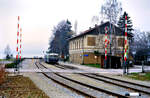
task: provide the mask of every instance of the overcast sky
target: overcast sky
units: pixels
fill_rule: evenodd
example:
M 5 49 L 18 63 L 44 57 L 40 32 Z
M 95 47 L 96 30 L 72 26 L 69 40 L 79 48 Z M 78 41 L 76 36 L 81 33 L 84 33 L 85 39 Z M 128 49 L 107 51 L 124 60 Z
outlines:
M 20 24 L 22 28 L 22 34 L 23 32 L 22 40 L 23 44 L 22 46 L 22 50 L 23 56 L 41 56 L 43 51 L 47 50 L 48 46 L 49 39 L 51 35 L 51 31 L 56 24 L 62 20 L 67 19 L 71 21 L 71 22 L 73 26 L 76 20 L 78 21 L 78 32 L 83 31 L 89 28 L 92 24 L 91 19 L 92 21 L 92 17 L 99 14 L 101 5 L 102 4 L 104 0 L 0 0 L 0 58 L 3 58 L 4 49 L 8 43 L 10 47 L 14 56 L 16 55 L 16 48 L 17 26 L 17 16 L 20 16 Z M 150 14 L 150 0 L 119 0 L 123 2 L 122 3 L 123 10 L 128 12 L 133 22 L 134 28 L 137 28 L 142 30 L 143 31 L 150 31 L 150 18 L 149 20 Z

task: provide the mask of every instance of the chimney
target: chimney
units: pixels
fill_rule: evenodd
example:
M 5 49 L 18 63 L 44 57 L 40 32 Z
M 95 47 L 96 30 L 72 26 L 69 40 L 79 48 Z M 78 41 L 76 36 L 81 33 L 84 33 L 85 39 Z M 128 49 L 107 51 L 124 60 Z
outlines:
M 101 21 L 101 25 L 102 24 L 105 22 Z
M 97 24 L 95 24 L 95 27 L 97 27 Z

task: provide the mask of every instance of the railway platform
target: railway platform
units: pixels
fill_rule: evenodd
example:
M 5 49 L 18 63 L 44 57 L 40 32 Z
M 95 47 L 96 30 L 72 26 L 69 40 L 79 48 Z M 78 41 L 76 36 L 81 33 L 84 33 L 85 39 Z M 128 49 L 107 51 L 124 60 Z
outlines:
M 93 72 L 93 73 L 97 72 L 95 73 L 101 73 L 110 74 L 110 73 L 115 75 L 119 74 L 117 75 L 122 75 L 123 73 L 123 69 L 108 69 L 98 68 L 86 66 L 87 65 L 74 64 L 67 62 L 59 62 L 59 63 L 64 65 L 76 67 L 80 69 L 82 69 L 91 73 Z M 129 68 L 128 72 L 130 73 L 137 72 L 142 72 L 142 64 L 141 66 L 139 65 L 134 65 L 133 67 Z M 145 71 L 150 71 L 150 66 L 144 66 Z
M 59 63 L 64 65 L 76 67 L 80 69 L 82 69 L 88 71 L 92 73 L 93 72 L 97 73 L 101 75 L 104 75 L 108 77 L 112 77 L 117 79 L 121 79 L 122 80 L 131 82 L 136 83 L 142 84 L 145 85 L 150 86 L 150 82 L 148 81 L 142 81 L 136 80 L 129 78 L 123 76 L 123 69 L 105 69 L 99 68 L 89 67 L 84 65 L 76 64 L 72 64 L 67 62 L 63 63 L 65 62 L 59 62 Z M 142 72 L 142 66 L 138 65 L 133 65 L 135 66 L 129 69 L 129 73 L 138 72 Z M 148 71 L 150 71 L 150 66 L 144 66 L 144 69 Z

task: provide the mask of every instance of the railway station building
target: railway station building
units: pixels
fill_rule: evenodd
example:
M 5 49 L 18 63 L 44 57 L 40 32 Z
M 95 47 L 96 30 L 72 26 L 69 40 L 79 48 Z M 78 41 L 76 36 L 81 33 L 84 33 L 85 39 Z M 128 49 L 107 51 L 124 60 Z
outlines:
M 69 39 L 69 59 L 71 63 L 84 64 L 101 64 L 99 65 L 103 68 L 121 68 L 122 66 L 123 58 L 122 60 L 124 49 L 124 32 L 118 27 L 114 25 L 109 23 L 110 22 L 106 22 L 100 25 L 96 25 L 92 28 L 90 28 L 87 30 Z M 107 47 L 107 62 L 106 66 L 104 66 L 105 54 L 104 49 L 105 45 L 104 40 L 105 42 L 105 27 L 107 27 L 109 28 L 110 26 L 114 28 L 110 30 L 112 32 L 110 35 L 110 31 L 109 29 L 107 38 L 111 41 L 111 45 L 110 42 Z M 131 34 L 128 34 L 128 40 L 130 40 L 131 40 L 132 36 Z M 129 48 L 129 41 L 128 42 L 127 44 Z M 127 52 L 129 53 L 129 51 Z M 131 55 L 127 55 L 129 56 Z

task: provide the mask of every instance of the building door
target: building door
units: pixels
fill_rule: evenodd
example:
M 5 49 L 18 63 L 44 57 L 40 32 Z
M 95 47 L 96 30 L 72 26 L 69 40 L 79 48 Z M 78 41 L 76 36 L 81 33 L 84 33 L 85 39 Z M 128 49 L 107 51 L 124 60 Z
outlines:
M 121 66 L 120 57 L 112 56 L 111 59 L 111 68 L 121 68 Z
M 101 56 L 101 68 L 104 68 L 104 56 Z

